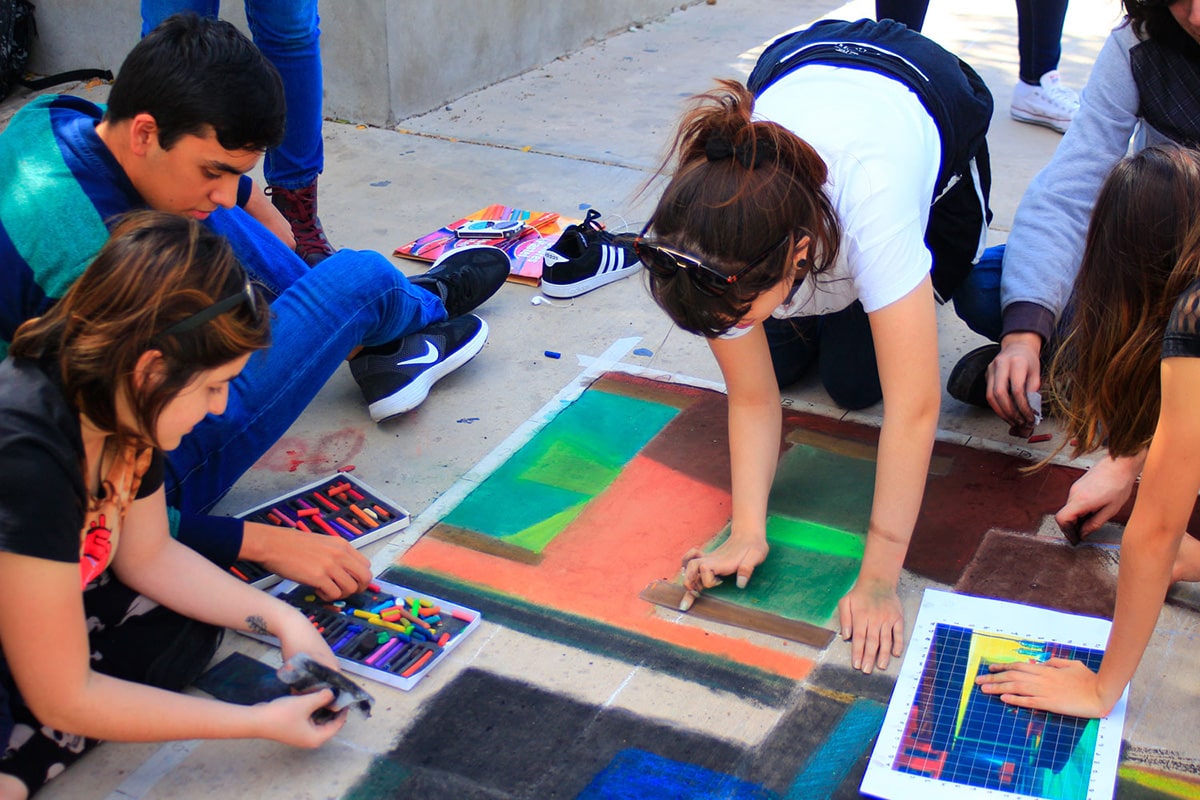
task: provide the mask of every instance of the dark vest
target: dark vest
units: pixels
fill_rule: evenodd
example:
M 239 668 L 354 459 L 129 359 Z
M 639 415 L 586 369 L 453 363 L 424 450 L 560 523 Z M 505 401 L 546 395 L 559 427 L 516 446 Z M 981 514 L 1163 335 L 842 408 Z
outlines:
M 1139 96 L 1138 116 L 1160 133 L 1182 146 L 1191 147 L 1200 146 L 1200 95 L 1196 92 L 1200 83 L 1200 45 L 1189 36 L 1172 21 L 1166 34 L 1143 41 L 1131 48 L 1129 54 L 1131 71 Z

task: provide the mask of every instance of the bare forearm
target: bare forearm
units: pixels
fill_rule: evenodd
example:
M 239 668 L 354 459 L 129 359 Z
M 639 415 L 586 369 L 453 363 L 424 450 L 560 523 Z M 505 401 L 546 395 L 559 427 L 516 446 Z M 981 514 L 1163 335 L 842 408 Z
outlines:
M 262 735 L 252 707 L 240 706 L 163 690 L 114 678 L 94 672 L 89 674 L 85 687 L 75 693 L 56 693 L 56 699 L 45 708 L 32 709 L 42 723 L 62 731 L 104 740 L 133 742 L 207 738 L 254 738 Z
M 765 522 L 768 498 L 777 467 L 782 425 L 782 410 L 777 402 L 730 403 L 729 414 L 730 448 L 733 510 L 732 517 L 734 530 L 759 530 L 765 532 Z
M 243 631 L 253 630 L 277 634 L 296 612 L 283 603 L 227 574 L 195 552 L 175 541 L 168 540 L 148 559 L 127 567 L 119 561 L 115 568 L 122 581 L 135 590 L 185 616 L 212 624 Z
M 1155 628 L 1170 581 L 1171 565 L 1178 547 L 1179 537 L 1163 532 L 1149 534 L 1136 530 L 1133 520 L 1123 538 L 1121 565 L 1118 577 L 1118 591 L 1113 625 L 1099 673 L 1100 699 L 1106 710 L 1110 710 L 1134 675 Z
M 244 210 L 280 239 L 290 249 L 294 249 L 296 245 L 295 237 L 289 223 L 272 203 L 265 193 L 262 187 L 255 183 L 252 188 L 250 197 L 245 206 Z
M 1107 468 L 1132 485 L 1143 470 L 1148 453 L 1148 449 L 1144 448 L 1135 455 L 1126 457 L 1115 457 L 1108 453 L 1091 469 Z
M 898 579 L 922 502 L 936 428 L 937 401 L 907 409 L 903 407 L 895 411 L 908 413 L 885 414 L 881 429 L 876 468 L 876 479 L 870 523 L 860 577 L 886 581 L 893 586 Z

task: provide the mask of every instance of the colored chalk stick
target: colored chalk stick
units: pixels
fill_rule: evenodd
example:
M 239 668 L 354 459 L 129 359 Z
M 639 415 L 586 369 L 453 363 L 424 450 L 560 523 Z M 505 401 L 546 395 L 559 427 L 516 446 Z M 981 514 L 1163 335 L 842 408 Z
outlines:
M 409 677 L 422 668 L 426 663 L 432 659 L 433 655 L 433 651 L 428 651 L 419 658 L 416 662 L 400 673 L 402 677 Z

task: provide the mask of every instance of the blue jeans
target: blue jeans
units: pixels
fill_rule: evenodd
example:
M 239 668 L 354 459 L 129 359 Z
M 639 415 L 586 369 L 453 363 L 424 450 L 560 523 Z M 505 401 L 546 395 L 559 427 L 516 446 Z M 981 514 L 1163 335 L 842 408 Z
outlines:
M 998 245 L 986 249 L 963 283 L 955 292 L 952 299 L 956 313 L 967 324 L 970 329 L 994 342 L 999 342 L 1002 331 L 1002 314 L 1000 296 L 1000 288 L 1005 245 Z
M 843 310 L 826 315 L 785 319 L 768 318 L 763 324 L 778 385 L 783 388 L 798 380 L 817 362 L 822 384 L 836 405 L 842 408 L 853 410 L 864 408 L 880 401 L 882 394 L 872 336 L 867 315 L 859 301 Z
M 1029 85 L 1037 85 L 1042 75 L 1058 68 L 1061 55 L 1061 40 L 1068 0 L 1017 0 L 1019 67 L 1019 78 Z
M 266 154 L 264 172 L 267 184 L 287 189 L 304 188 L 313 183 L 324 167 L 322 129 L 323 85 L 317 0 L 245 0 L 245 13 L 254 42 L 280 74 L 286 98 L 286 130 L 283 142 Z M 218 17 L 220 0 L 141 0 L 142 28 L 143 36 L 172 14 L 190 10 L 201 16 Z
M 253 355 L 243 373 L 231 383 L 227 410 L 222 416 L 205 418 L 168 457 L 167 484 L 168 502 L 182 511 L 202 514 L 212 507 L 255 462 L 285 433 L 355 346 L 385 344 L 447 318 L 443 302 L 432 293 L 411 284 L 401 271 L 378 252 L 341 250 L 311 268 L 240 208 L 216 211 L 209 220 L 210 228 L 228 237 L 252 279 L 260 282 L 278 296 L 271 302 L 273 346 Z
M 1057 69 L 1061 55 L 1061 39 L 1068 0 L 1016 0 L 1018 25 L 1019 76 L 1023 82 L 1033 85 L 1038 84 L 1040 77 L 1047 72 Z M 914 31 L 921 31 L 930 0 L 876 0 L 876 19 L 893 19 L 904 24 Z

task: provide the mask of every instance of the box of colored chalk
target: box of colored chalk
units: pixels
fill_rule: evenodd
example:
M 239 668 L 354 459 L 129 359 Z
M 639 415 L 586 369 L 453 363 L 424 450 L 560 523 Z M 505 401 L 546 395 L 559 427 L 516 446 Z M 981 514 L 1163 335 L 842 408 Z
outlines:
M 337 601 L 323 601 L 311 587 L 285 581 L 267 591 L 303 612 L 335 652 L 344 670 L 406 691 L 412 688 L 469 634 L 479 626 L 480 612 L 442 599 L 418 593 L 405 587 L 381 581 L 373 582 L 367 590 Z M 255 634 L 246 635 L 276 645 L 276 638 Z
M 342 537 L 358 548 L 395 533 L 408 526 L 411 518 L 407 511 L 384 497 L 361 480 L 347 473 L 339 473 L 314 482 L 234 516 L 238 518 L 296 530 Z M 257 563 L 243 560 L 234 564 L 229 570 L 237 577 L 259 588 L 266 588 L 279 582 L 281 578 Z

